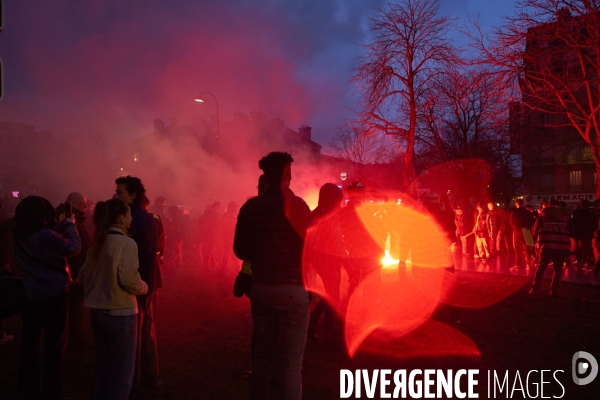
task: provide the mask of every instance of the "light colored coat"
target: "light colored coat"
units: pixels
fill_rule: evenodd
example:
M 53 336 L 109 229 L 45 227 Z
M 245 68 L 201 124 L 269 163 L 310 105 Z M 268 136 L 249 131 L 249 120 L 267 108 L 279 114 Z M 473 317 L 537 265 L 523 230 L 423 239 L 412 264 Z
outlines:
M 111 310 L 110 315 L 132 315 L 137 314 L 137 301 L 135 295 L 142 295 L 147 293 L 148 287 L 141 277 L 138 271 L 139 266 L 137 245 L 134 240 L 126 236 L 117 228 L 112 227 L 109 231 L 114 233 L 108 234 L 100 252 L 97 263 L 92 262 L 90 250 L 87 255 L 86 260 L 79 273 L 79 281 L 84 290 L 84 303 L 86 307 L 106 311 Z

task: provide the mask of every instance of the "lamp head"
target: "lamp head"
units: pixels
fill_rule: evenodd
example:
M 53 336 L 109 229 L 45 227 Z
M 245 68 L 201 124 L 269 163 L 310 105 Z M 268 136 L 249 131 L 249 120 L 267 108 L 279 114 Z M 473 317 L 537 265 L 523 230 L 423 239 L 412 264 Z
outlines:
M 199 102 L 204 102 L 204 99 L 200 96 L 198 96 L 194 98 L 194 101 Z

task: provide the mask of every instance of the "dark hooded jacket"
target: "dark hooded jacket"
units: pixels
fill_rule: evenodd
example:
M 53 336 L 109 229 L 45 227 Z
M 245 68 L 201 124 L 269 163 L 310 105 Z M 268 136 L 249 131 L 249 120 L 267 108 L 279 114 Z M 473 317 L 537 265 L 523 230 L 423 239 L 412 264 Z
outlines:
M 524 207 L 520 207 L 513 210 L 510 217 L 510 222 L 513 228 L 515 228 L 518 230 L 525 228 L 531 229 L 535 221 L 535 215 Z
M 307 236 L 306 246 L 308 247 L 304 254 L 308 257 L 308 260 L 321 275 L 327 272 L 328 269 L 337 265 L 335 262 L 331 262 L 332 258 L 340 259 L 347 256 L 340 220 L 341 202 L 343 198 L 343 193 L 341 189 L 334 184 L 328 183 L 321 187 L 319 194 L 319 201 L 318 206 L 311 212 L 311 228 Z
M 132 220 L 128 233 L 134 240 L 138 246 L 139 272 L 143 281 L 147 283 L 148 287 L 148 295 L 154 293 L 157 289 L 162 287 L 159 259 L 160 256 L 158 247 L 159 235 L 157 224 L 152 215 L 145 210 L 141 208 L 139 204 L 130 204 Z
M 302 256 L 306 231 L 310 223 L 310 209 L 300 197 L 295 196 L 290 189 L 272 188 L 265 193 L 250 199 L 241 207 L 236 224 L 234 242 L 234 253 L 240 259 L 251 262 L 253 275 L 253 282 L 265 284 L 284 284 L 303 285 L 302 268 Z
M 574 210 L 573 215 L 572 221 L 573 227 L 573 236 L 581 240 L 590 240 L 594 237 L 594 232 L 598 227 L 598 221 L 595 211 L 590 207 L 585 207 Z
M 22 201 L 16 209 L 15 226 L 13 231 L 14 243 L 14 256 L 20 267 L 27 297 L 30 301 L 47 299 L 68 292 L 69 286 L 72 281 L 67 262 L 67 258 L 75 255 L 81 251 L 81 242 L 76 225 L 70 222 L 66 224 L 66 233 L 64 237 L 52 230 L 56 219 L 56 213 L 52 206 L 46 199 L 35 196 L 30 196 Z

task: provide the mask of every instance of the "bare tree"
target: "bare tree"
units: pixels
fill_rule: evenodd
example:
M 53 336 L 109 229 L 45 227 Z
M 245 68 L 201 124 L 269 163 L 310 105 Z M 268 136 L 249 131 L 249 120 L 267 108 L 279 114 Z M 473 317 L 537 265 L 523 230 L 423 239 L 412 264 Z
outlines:
M 394 143 L 383 134 L 377 132 L 369 133 L 357 126 L 350 126 L 338 131 L 332 142 L 329 145 L 326 150 L 330 155 L 349 161 L 353 164 L 355 171 L 354 175 L 360 178 L 360 167 L 369 164 L 378 164 L 390 162 L 396 154 L 394 147 Z
M 596 174 L 600 177 L 600 100 L 598 95 L 600 43 L 600 0 L 521 0 L 517 2 L 518 11 L 515 17 L 508 18 L 504 26 L 494 29 L 490 35 L 483 35 L 475 23 L 475 32 L 470 33 L 475 49 L 479 51 L 479 61 L 494 68 L 496 75 L 503 84 L 514 91 L 513 96 L 521 99 L 525 111 L 532 110 L 555 116 L 551 122 L 543 121 L 549 127 L 580 135 L 591 148 L 595 163 Z M 596 196 L 600 198 L 600 178 L 596 185 Z
M 435 77 L 432 89 L 435 95 L 424 109 L 422 133 L 418 138 L 420 154 L 428 158 L 429 162 L 440 163 L 461 159 L 479 158 L 491 162 L 495 161 L 498 142 L 508 139 L 501 134 L 508 119 L 507 104 L 504 100 L 504 95 L 486 71 L 473 69 L 459 69 L 453 68 Z
M 451 177 L 451 182 L 444 182 L 447 187 L 457 191 L 464 196 L 477 198 L 485 195 L 491 182 L 489 170 L 497 173 L 517 175 L 517 168 L 515 157 L 510 157 L 510 141 L 507 127 L 508 117 L 508 104 L 503 90 L 496 85 L 493 79 L 485 70 L 476 68 L 451 68 L 435 77 L 431 90 L 435 94 L 424 108 L 419 128 L 421 133 L 416 139 L 417 152 L 419 156 L 418 166 L 421 171 L 439 164 L 436 170 L 446 178 Z M 488 163 L 489 167 L 483 168 L 480 159 Z
M 414 159 L 418 115 L 430 98 L 428 94 L 433 78 L 445 67 L 459 62 L 456 51 L 446 34 L 453 29 L 454 20 L 448 16 L 438 17 L 440 0 L 403 0 L 396 4 L 391 4 L 384 8 L 376 9 L 376 14 L 370 18 L 372 36 L 365 45 L 366 54 L 359 58 L 360 66 L 356 71 L 353 80 L 357 85 L 362 98 L 360 117 L 361 122 L 380 132 L 397 135 L 406 146 L 402 182 L 405 190 L 409 190 L 415 176 Z

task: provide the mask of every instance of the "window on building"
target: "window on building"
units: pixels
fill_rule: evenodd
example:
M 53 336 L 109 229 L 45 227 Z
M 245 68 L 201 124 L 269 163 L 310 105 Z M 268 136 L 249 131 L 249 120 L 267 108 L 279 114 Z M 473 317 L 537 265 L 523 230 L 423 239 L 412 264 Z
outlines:
M 581 190 L 582 182 L 581 170 L 578 170 L 574 171 L 570 171 L 569 178 L 569 185 L 571 190 Z
M 583 148 L 582 153 L 582 161 L 594 161 L 594 158 L 593 153 L 591 147 L 587 146 Z
M 550 121 L 549 117 L 549 114 L 544 112 L 540 112 L 539 115 L 539 123 L 541 126 L 542 127 L 548 126 Z

